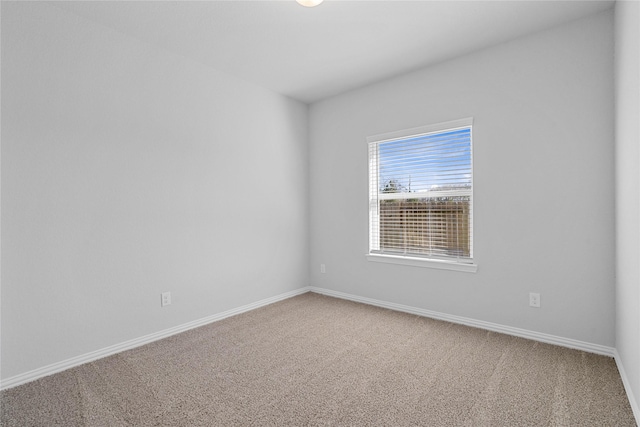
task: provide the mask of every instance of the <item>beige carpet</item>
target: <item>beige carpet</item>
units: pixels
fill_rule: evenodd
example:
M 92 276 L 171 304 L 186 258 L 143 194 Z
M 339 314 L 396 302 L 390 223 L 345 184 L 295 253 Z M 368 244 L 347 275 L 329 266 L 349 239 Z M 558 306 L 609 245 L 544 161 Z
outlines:
M 354 426 L 627 426 L 636 425 L 614 361 L 610 358 L 314 294 L 308 293 L 20 386 L 1 392 L 1 426 Z

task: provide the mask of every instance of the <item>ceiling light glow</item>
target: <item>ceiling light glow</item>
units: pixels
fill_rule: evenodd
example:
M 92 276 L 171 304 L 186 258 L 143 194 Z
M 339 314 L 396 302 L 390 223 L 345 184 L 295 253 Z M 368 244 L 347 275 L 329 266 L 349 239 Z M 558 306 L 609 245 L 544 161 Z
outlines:
M 318 5 L 324 1 L 322 0 L 295 0 L 301 5 L 307 7 L 314 7 Z

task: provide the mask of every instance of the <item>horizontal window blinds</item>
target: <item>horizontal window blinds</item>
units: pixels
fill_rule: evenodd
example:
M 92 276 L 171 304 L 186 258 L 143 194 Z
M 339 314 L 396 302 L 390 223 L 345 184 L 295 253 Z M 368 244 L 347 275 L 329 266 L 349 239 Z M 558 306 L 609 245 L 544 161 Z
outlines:
M 422 129 L 423 133 L 412 133 L 408 135 L 389 134 L 369 139 L 370 247 L 370 253 L 449 259 L 465 262 L 472 262 L 472 160 L 471 123 L 470 118 Z

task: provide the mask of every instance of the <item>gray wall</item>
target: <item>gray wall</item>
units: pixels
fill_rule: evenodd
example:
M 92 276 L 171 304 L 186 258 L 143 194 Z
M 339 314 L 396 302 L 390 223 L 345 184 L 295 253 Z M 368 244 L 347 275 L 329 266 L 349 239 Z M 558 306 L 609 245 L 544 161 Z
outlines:
M 616 171 L 616 346 L 635 399 L 637 407 L 640 407 L 640 257 L 640 129 L 640 8 L 639 2 L 618 1 L 615 7 L 616 79 L 616 120 L 615 124 L 616 138 L 616 155 L 615 159 Z
M 143 43 L 46 4 L 2 2 L 2 367 L 2 378 L 9 377 L 292 290 L 308 284 L 308 181 L 307 106 Z M 160 292 L 172 291 L 173 305 L 160 308 Z
M 320 102 L 310 106 L 311 285 L 327 289 L 607 346 L 614 346 L 614 278 L 613 11 L 606 12 Z M 365 255 L 368 249 L 367 136 L 451 120 L 474 116 L 474 255 L 479 267 L 477 274 L 366 262 Z M 540 292 L 542 305 L 539 309 L 528 307 L 528 293 Z M 320 263 L 326 264 L 326 274 L 320 274 Z

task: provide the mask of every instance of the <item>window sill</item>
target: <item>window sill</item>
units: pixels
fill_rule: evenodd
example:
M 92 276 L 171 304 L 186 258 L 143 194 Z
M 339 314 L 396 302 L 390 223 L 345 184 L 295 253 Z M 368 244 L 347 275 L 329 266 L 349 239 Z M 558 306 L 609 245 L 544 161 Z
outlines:
M 476 273 L 478 268 L 477 264 L 457 263 L 459 262 L 441 260 L 427 259 L 411 257 L 375 254 L 367 254 L 366 257 L 368 261 L 412 266 L 417 267 L 431 268 Z

